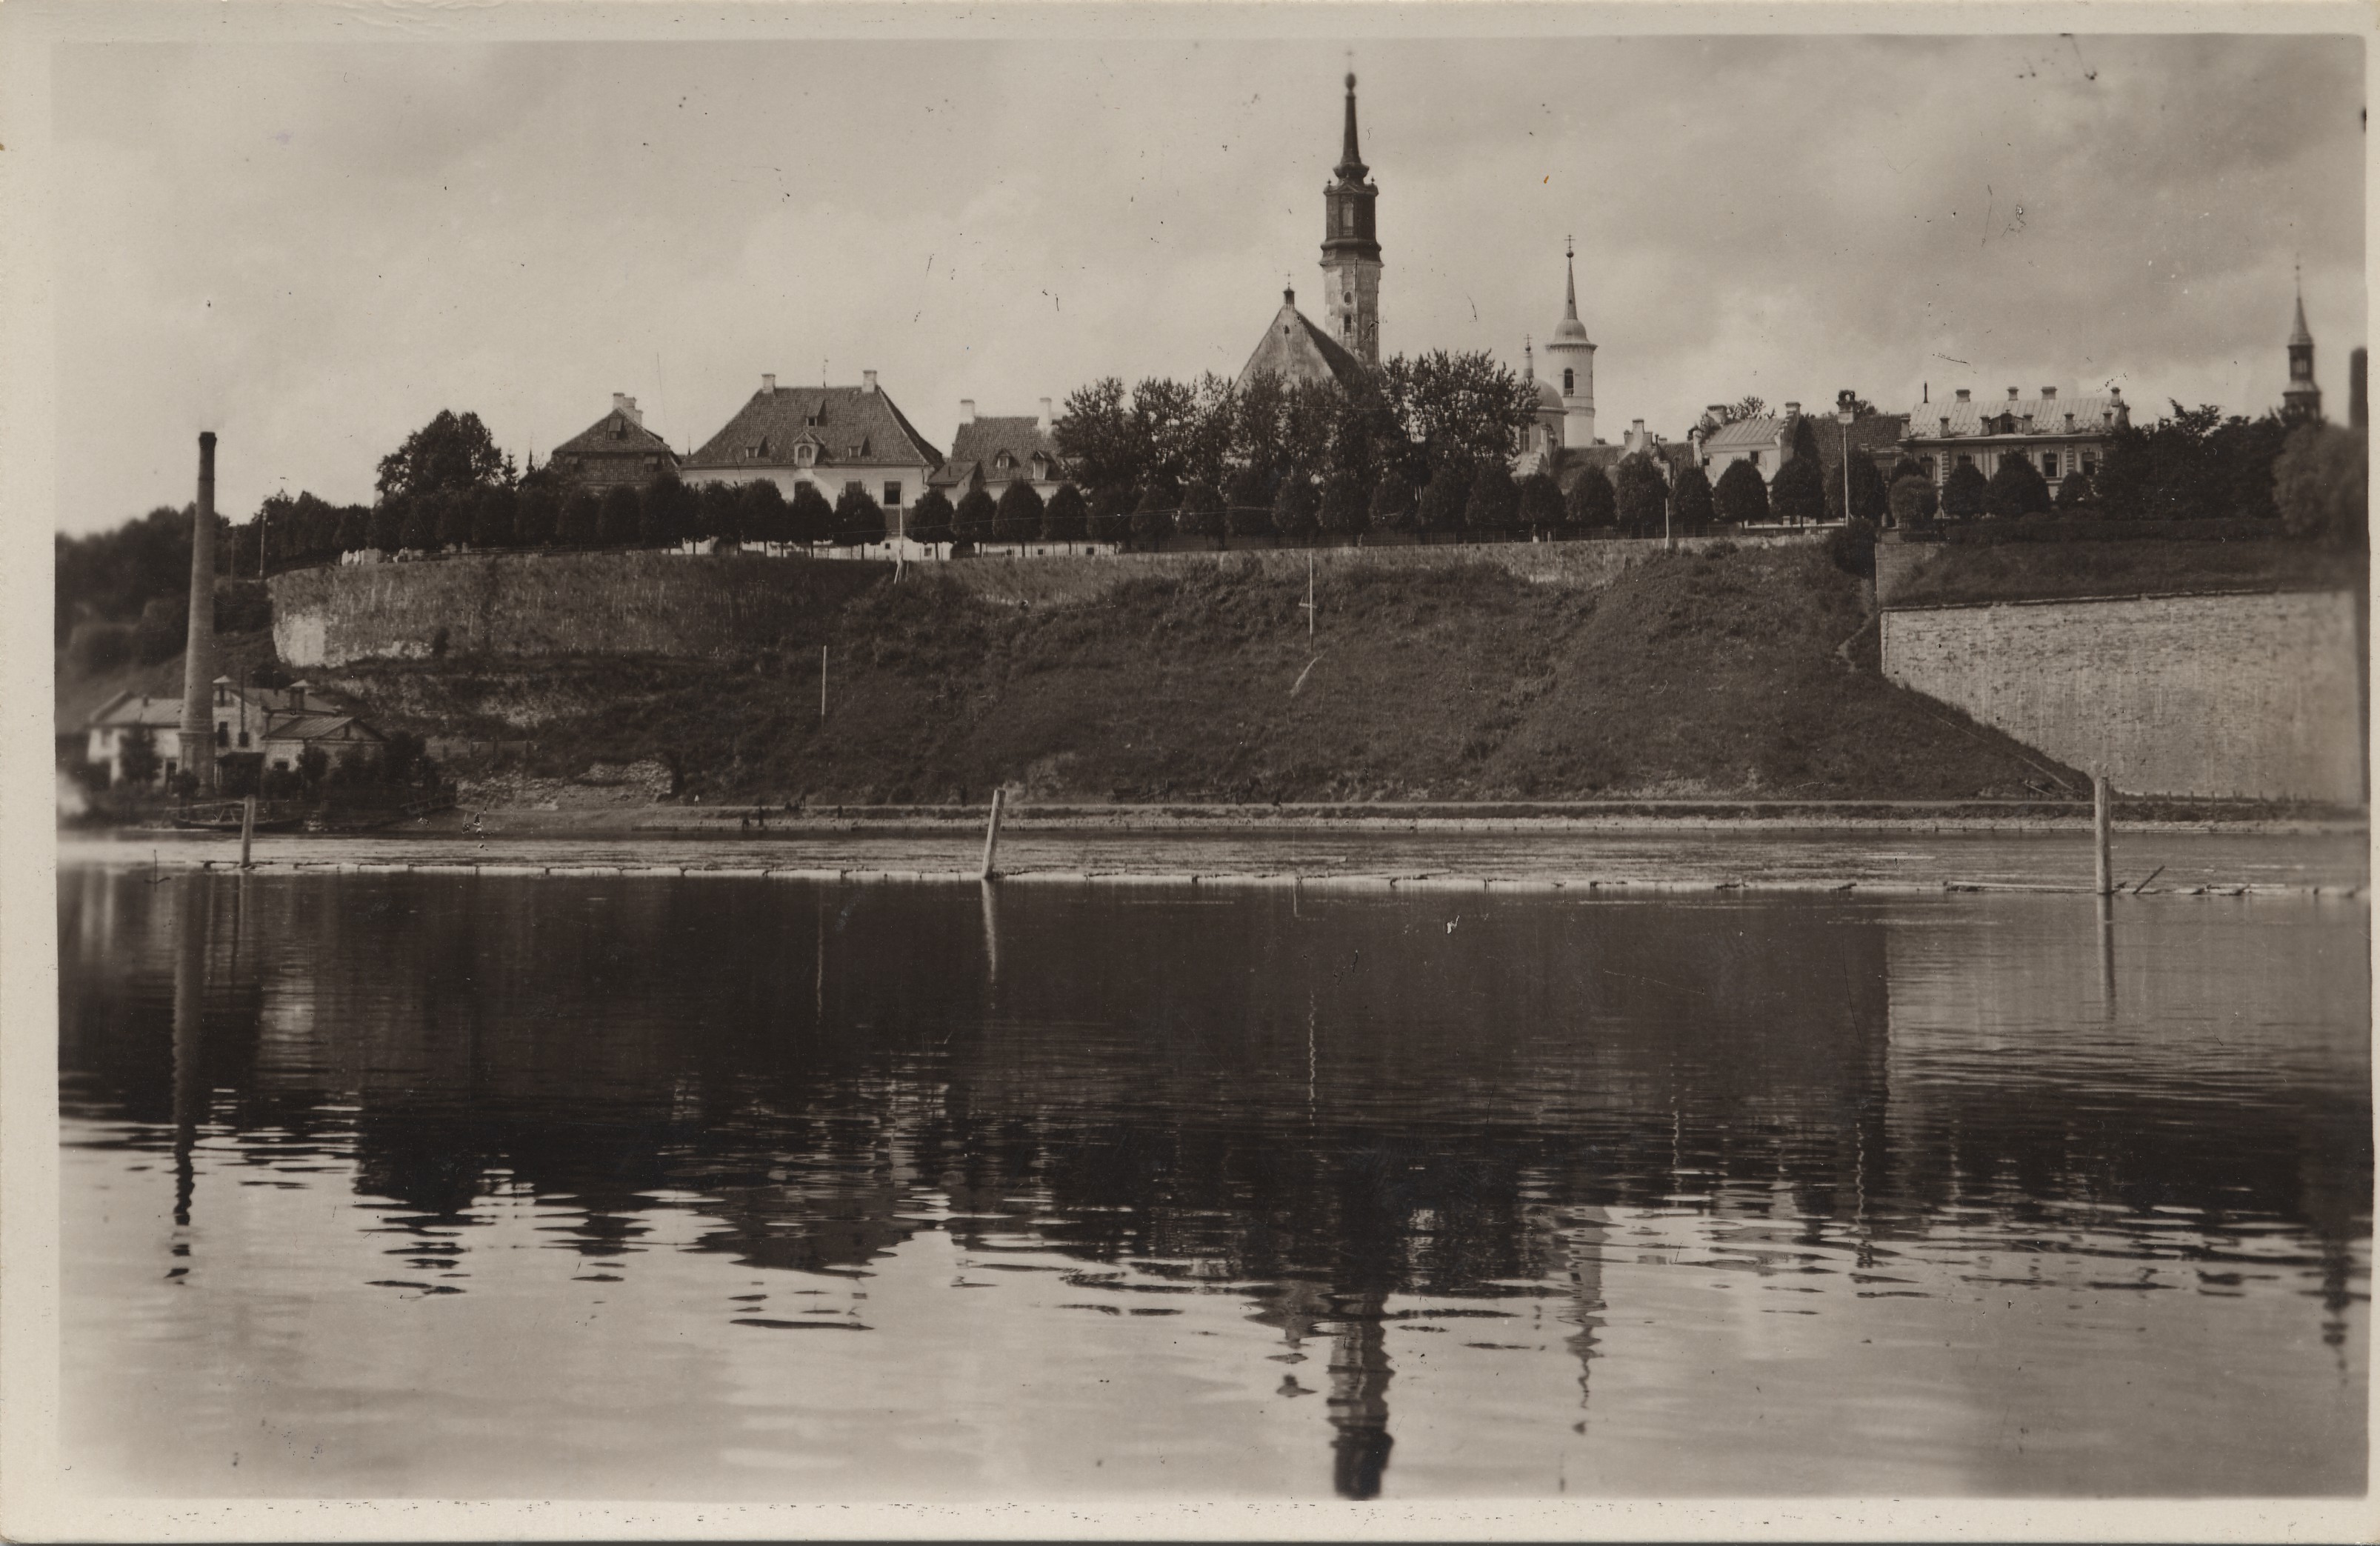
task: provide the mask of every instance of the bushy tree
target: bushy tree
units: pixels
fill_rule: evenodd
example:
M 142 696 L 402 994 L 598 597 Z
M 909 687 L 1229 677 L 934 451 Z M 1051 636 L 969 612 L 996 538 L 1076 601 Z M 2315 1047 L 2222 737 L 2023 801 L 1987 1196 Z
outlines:
M 664 473 L 647 485 L 640 494 L 639 539 L 649 546 L 674 547 L 689 533 L 694 495 L 676 477 Z
M 2269 518 L 2276 514 L 2272 473 L 2291 428 L 2280 415 L 2225 418 L 2214 404 L 2188 409 L 2174 401 L 2170 413 L 2147 428 L 2127 424 L 2108 436 L 2093 484 L 2102 507 L 2114 518 L 2192 519 L 2231 517 Z
M 951 529 L 954 512 L 951 502 L 939 487 L 931 487 L 905 513 L 903 532 L 912 541 L 926 544 L 938 544 L 951 541 Z
M 1053 493 L 1041 514 L 1041 536 L 1044 541 L 1070 544 L 1084 540 L 1088 527 L 1088 509 L 1080 493 L 1072 482 L 1064 482 Z
M 1019 478 L 1010 483 L 996 501 L 993 524 L 994 539 L 1002 542 L 1020 543 L 1032 542 L 1038 535 L 1045 509 L 1044 501 L 1028 480 Z
M 1688 530 L 1702 530 L 1713 524 L 1716 517 L 1716 508 L 1712 486 L 1706 472 L 1698 463 L 1690 463 L 1676 474 L 1670 492 L 1671 519 L 1676 527 Z
M 522 546 L 541 547 L 552 545 L 557 537 L 560 508 L 554 491 L 546 486 L 532 486 L 522 489 L 515 508 L 516 539 Z
M 407 438 L 398 448 L 380 459 L 376 487 L 382 499 L 415 497 L 445 490 L 513 483 L 516 479 L 513 460 L 496 446 L 491 434 L 475 413 L 443 410 Z
M 2004 454 L 1986 485 L 1985 511 L 1992 516 L 2010 518 L 2048 511 L 2052 502 L 2044 478 L 2030 457 L 2020 454 Z
M 1272 527 L 1281 541 L 1299 542 L 1310 542 L 1318 530 L 1318 496 L 1310 478 L 1304 470 L 1294 469 L 1281 478 L 1275 493 L 1271 512 Z
M 1136 540 L 1147 542 L 1156 542 L 1173 530 L 1174 502 L 1160 484 L 1152 481 L 1143 489 L 1134 509 L 1131 525 L 1131 534 Z
M 1904 530 L 1924 530 L 1931 528 L 1939 502 L 1933 481 L 1921 471 L 1896 479 L 1888 493 L 1890 512 L 1895 525 Z
M 1132 521 L 1136 497 L 1135 490 L 1127 485 L 1111 485 L 1097 488 L 1091 500 L 1090 535 L 1093 541 L 1108 543 L 1122 543 L 1129 541 L 1132 533 Z
M 2079 512 L 2091 505 L 2093 497 L 2090 481 L 2078 469 L 2066 474 L 2059 483 L 2055 495 L 2055 504 L 2058 510 L 2068 513 Z
M 965 493 L 960 498 L 954 510 L 953 528 L 955 541 L 978 545 L 992 539 L 996 516 L 996 503 L 987 489 L 981 468 L 972 469 Z
M 436 505 L 431 497 L 418 496 L 402 501 L 400 521 L 400 543 L 404 548 L 419 551 L 429 551 L 436 545 Z
M 1873 526 L 1880 524 L 1888 507 L 1888 492 L 1882 474 L 1872 456 L 1864 450 L 1853 449 L 1849 462 L 1850 517 L 1865 520 Z M 1827 479 L 1826 496 L 1829 519 L 1845 519 L 1843 479 L 1840 475 Z
M 590 491 L 583 488 L 573 488 L 563 501 L 558 520 L 558 540 L 560 545 L 571 548 L 588 548 L 596 545 L 601 537 L 601 517 L 600 502 Z
M 1368 510 L 1370 530 L 1379 532 L 1413 531 L 1419 524 L 1415 488 L 1406 471 L 1401 465 L 1392 462 L 1381 469 L 1372 491 Z
M 186 648 L 188 629 L 188 596 L 163 595 L 151 597 L 144 603 L 133 634 L 135 657 L 144 664 L 156 664 L 174 658 Z
M 518 497 L 514 489 L 491 484 L 477 491 L 472 497 L 470 540 L 475 546 L 490 548 L 508 547 L 515 543 Z
M 1494 457 L 1476 466 L 1463 509 L 1463 525 L 1465 533 L 1474 540 L 1486 541 L 1501 540 L 1509 535 L 1518 517 L 1521 493 L 1503 457 Z
M 1971 462 L 1961 461 L 1953 466 L 1945 480 L 1940 497 L 1940 514 L 1953 519 L 1972 519 L 1985 513 L 1989 486 L 1984 475 Z
M 1267 535 L 1272 531 L 1270 503 L 1270 477 L 1263 467 L 1250 465 L 1234 473 L 1225 490 L 1227 530 L 1233 536 L 1252 537 Z
M 1225 530 L 1220 496 L 1211 485 L 1198 481 L 1185 488 L 1175 518 L 1175 530 L 1184 536 L 1220 538 Z
M 1616 512 L 1622 530 L 1639 537 L 1660 533 L 1668 505 L 1668 484 L 1648 453 L 1639 451 L 1623 457 L 1618 465 L 1614 486 Z
M 1814 449 L 1808 454 L 1796 454 L 1778 470 L 1768 488 L 1769 505 L 1776 519 L 1793 524 L 1815 524 L 1825 520 L 1828 511 L 1824 464 Z
M 1473 481 L 1473 469 L 1467 462 L 1451 456 L 1439 465 L 1419 494 L 1416 526 L 1423 533 L 1453 535 L 1461 530 Z
M 1336 537 L 1358 538 L 1364 534 L 1368 525 L 1366 488 L 1356 474 L 1351 473 L 1328 481 L 1321 491 L 1316 522 L 1321 532 Z
M 636 544 L 641 521 L 640 503 L 635 489 L 621 484 L 607 490 L 601 497 L 599 508 L 599 537 L 601 544 L 608 547 L 626 547 Z
M 884 541 L 888 533 L 885 513 L 877 500 L 868 493 L 864 486 L 855 482 L 847 486 L 839 496 L 832 513 L 836 544 L 849 546 L 868 545 Z M 1030 487 L 1021 482 L 1016 486 Z
M 1559 486 L 1550 474 L 1540 468 L 1529 475 L 1520 485 L 1519 514 L 1520 525 L 1532 535 L 1548 540 L 1566 520 L 1567 513 Z
M 748 499 L 745 507 L 745 541 L 813 544 L 834 542 L 838 535 L 837 513 L 817 484 L 806 481 L 798 483 L 789 502 L 772 481 L 754 484 L 770 492 Z
M 1807 414 L 1796 414 L 1789 432 L 1788 446 L 1791 453 L 1787 465 L 1793 461 L 1807 459 L 1818 465 L 1823 483 L 1823 462 L 1818 444 L 1813 418 Z M 1774 502 L 1774 486 L 1772 481 L 1772 505 Z
M 1739 526 L 1766 522 L 1769 516 L 1768 490 L 1756 467 L 1746 459 L 1738 459 L 1726 466 L 1714 490 L 1714 504 L 1720 521 Z
M 156 779 L 162 764 L 152 730 L 147 725 L 133 725 L 123 733 L 118 750 L 118 771 L 121 781 L 126 785 L 138 787 L 147 785 Z
M 433 508 L 437 542 L 442 545 L 459 547 L 470 543 L 475 524 L 478 489 L 455 489 L 439 491 L 426 497 Z
M 715 543 L 731 544 L 741 540 L 743 526 L 743 507 L 737 485 L 722 482 L 702 484 L 697 491 L 696 530 L 698 538 L 712 540 Z
M 1582 469 L 1571 486 L 1566 500 L 1572 527 L 1582 531 L 1602 531 L 1614 527 L 1617 519 L 1615 493 L 1609 478 L 1600 467 L 1590 463 Z
M 2368 541 L 2368 445 L 2365 432 L 2311 421 L 2292 428 L 2274 469 L 2274 502 L 2285 530 L 2293 535 L 2313 539 L 2350 550 L 2362 550 Z
M 367 506 L 350 505 L 341 509 L 338 522 L 334 530 L 334 553 L 337 554 L 361 550 L 370 545 L 370 526 L 371 513 Z

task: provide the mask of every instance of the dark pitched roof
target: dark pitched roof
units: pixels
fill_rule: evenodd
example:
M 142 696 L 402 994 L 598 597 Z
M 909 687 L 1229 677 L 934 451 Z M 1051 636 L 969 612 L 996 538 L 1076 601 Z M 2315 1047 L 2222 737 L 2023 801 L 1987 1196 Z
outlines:
M 549 457 L 555 456 L 671 454 L 667 441 L 616 408 L 577 435 L 556 445 Z
M 988 481 L 1003 481 L 1021 476 L 1030 477 L 1034 454 L 1038 453 L 1048 457 L 1053 475 L 1063 475 L 1053 436 L 1040 428 L 1038 416 L 982 416 L 959 427 L 948 458 L 929 481 L 940 485 L 955 485 L 965 482 L 975 469 L 980 466 Z M 1002 456 L 1009 457 L 1011 465 L 1002 466 Z
M 140 693 L 126 691 L 118 694 L 91 713 L 86 723 L 88 727 L 98 728 L 142 724 L 153 727 L 178 727 L 181 720 L 182 700 L 178 693 L 172 696 L 151 695 L 145 702 Z
M 1271 373 L 1293 384 L 1331 382 L 1352 388 L 1362 377 L 1365 368 L 1360 360 L 1299 312 L 1292 300 L 1286 298 L 1236 380 L 1243 386 L 1260 375 Z
M 1985 424 L 2006 415 L 2015 419 L 2018 432 L 2038 435 L 2068 433 L 2103 433 L 2109 420 L 2123 420 L 2127 411 L 2119 395 L 2088 394 L 2059 397 L 1975 398 L 1961 403 L 1952 396 L 1912 407 L 1905 420 L 1905 434 L 1911 438 L 1939 439 L 1947 420 L 1949 435 L 1972 436 L 1992 432 Z M 2034 419 L 2033 429 L 2022 428 L 2027 415 Z M 2070 432 L 2065 421 L 2070 414 L 2074 421 Z
M 940 466 L 943 458 L 881 391 L 862 386 L 780 387 L 758 390 L 731 420 L 683 464 L 689 469 L 796 465 L 795 446 L 807 440 L 815 446 L 815 466 Z
M 273 720 L 265 728 L 262 738 L 269 741 L 311 741 L 330 736 L 349 726 L 360 736 L 377 741 L 384 738 L 368 724 L 353 716 L 334 713 L 303 713 Z

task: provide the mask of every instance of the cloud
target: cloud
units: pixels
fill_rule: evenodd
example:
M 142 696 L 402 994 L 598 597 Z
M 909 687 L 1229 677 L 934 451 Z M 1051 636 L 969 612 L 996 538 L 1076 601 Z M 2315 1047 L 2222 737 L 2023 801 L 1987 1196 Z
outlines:
M 769 371 L 794 381 L 873 370 L 922 428 L 947 442 L 960 396 L 1016 412 L 1098 376 L 1236 371 L 1288 277 L 1314 297 L 1321 188 L 1338 153 L 1343 42 L 1108 40 L 1071 42 L 72 45 L 58 57 L 56 212 L 62 527 L 89 530 L 187 495 L 196 431 L 223 432 L 223 506 L 243 516 L 276 486 L 367 499 L 376 458 L 442 407 L 476 409 L 516 453 L 575 434 L 626 390 L 678 444 L 707 439 Z M 1562 240 L 1573 235 L 1604 420 L 1681 434 L 1701 404 L 1743 393 L 1824 402 L 1841 385 L 1891 405 L 1953 385 L 2121 383 L 2137 400 L 2210 400 L 2252 412 L 2278 400 L 2293 259 L 2301 257 L 2326 390 L 2343 396 L 2346 351 L 2364 332 L 2361 42 L 2320 37 L 1729 38 L 1356 40 L 1365 154 L 1380 187 L 1388 347 L 1490 347 L 1512 361 L 1560 316 Z

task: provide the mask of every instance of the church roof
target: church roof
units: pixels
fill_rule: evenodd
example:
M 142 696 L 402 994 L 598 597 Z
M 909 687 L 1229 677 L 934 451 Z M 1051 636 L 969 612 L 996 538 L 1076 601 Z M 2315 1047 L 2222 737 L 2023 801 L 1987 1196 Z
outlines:
M 690 469 L 794 464 L 795 444 L 807 439 L 815 444 L 818 466 L 939 466 L 943 458 L 880 389 L 864 386 L 763 387 L 684 465 Z
M 1549 382 L 1538 378 L 1534 383 L 1539 408 L 1556 411 L 1563 411 L 1564 406 L 1560 390 Z
M 1292 385 L 1328 382 L 1351 387 L 1363 378 L 1365 367 L 1354 355 L 1305 317 L 1294 306 L 1293 292 L 1284 292 L 1284 301 L 1236 380 L 1243 387 L 1260 375 L 1272 373 Z
M 2307 323 L 2301 290 L 2296 300 L 2293 327 L 2288 341 L 2289 347 L 2311 347 L 2313 342 Z

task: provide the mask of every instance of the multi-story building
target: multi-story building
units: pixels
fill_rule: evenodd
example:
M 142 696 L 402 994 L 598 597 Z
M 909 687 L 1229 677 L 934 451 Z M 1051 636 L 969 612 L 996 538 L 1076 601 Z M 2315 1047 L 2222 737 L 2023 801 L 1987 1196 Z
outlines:
M 2004 400 L 1978 401 L 1963 387 L 1946 402 L 1924 401 L 1911 409 L 1900 452 L 1916 459 L 1939 488 L 1959 465 L 1971 465 L 1988 479 L 2007 456 L 2022 456 L 2031 460 L 2052 488 L 2070 472 L 2093 475 L 2114 432 L 2129 426 L 2129 406 L 2115 386 L 2104 395 L 2083 395 L 2061 398 L 2056 386 L 2043 386 L 2036 396 L 2025 398 L 2017 386 L 2009 386 Z
M 949 456 L 928 481 L 929 486 L 941 488 L 954 505 L 979 471 L 988 493 L 996 499 L 1014 481 L 1027 481 L 1046 502 L 1067 479 L 1054 439 L 1051 398 L 1040 398 L 1038 416 L 978 416 L 974 399 L 962 399 L 957 432 Z
M 723 427 L 681 465 L 680 475 L 688 485 L 773 481 L 789 498 L 803 483 L 812 484 L 832 505 L 846 488 L 859 488 L 877 500 L 896 534 L 905 513 L 944 459 L 882 391 L 871 369 L 857 386 L 779 387 L 774 374 L 763 374 L 761 386 Z

